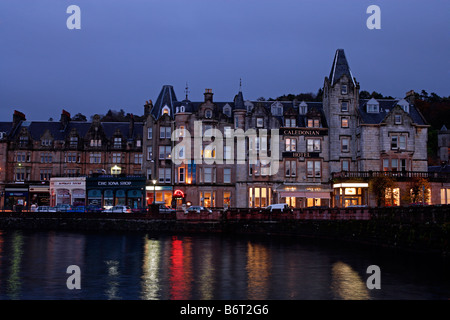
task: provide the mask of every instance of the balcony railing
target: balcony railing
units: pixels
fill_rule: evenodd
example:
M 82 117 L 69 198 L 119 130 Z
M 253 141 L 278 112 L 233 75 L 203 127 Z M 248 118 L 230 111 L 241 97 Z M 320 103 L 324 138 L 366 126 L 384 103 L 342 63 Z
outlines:
M 386 176 L 400 181 L 403 180 L 409 180 L 413 178 L 422 178 L 426 179 L 430 181 L 441 182 L 450 182 L 450 173 L 444 172 L 434 172 L 412 171 L 342 171 L 340 172 L 332 172 L 332 179 L 368 179 L 382 176 Z

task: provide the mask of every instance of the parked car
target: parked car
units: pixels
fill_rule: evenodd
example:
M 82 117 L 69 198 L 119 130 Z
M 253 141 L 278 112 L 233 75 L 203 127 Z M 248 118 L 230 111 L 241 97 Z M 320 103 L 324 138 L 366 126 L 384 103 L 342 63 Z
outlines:
M 70 205 L 66 204 L 59 204 L 54 207 L 54 208 L 56 211 L 57 212 L 68 212 L 72 210 L 72 207 Z
M 212 213 L 212 210 L 208 208 L 206 208 L 202 206 L 192 206 L 188 208 L 185 213 L 198 213 L 200 214 L 202 212 Z
M 40 206 L 36 208 L 35 212 L 56 212 L 56 209 L 54 207 L 48 206 Z
M 97 205 L 89 205 L 85 207 L 85 211 L 88 212 L 102 212 L 104 210 L 101 206 Z
M 174 209 L 170 208 L 164 204 L 155 204 L 155 205 L 159 211 L 159 213 L 162 213 L 175 214 L 176 211 Z
M 109 213 L 132 213 L 132 211 L 130 207 L 129 206 L 119 205 L 117 206 L 113 206 L 112 208 L 104 210 L 104 212 Z
M 287 212 L 292 210 L 290 206 L 289 208 L 289 205 L 285 203 L 281 203 L 279 204 L 273 204 L 266 207 L 265 210 L 269 210 L 267 211 L 272 212 L 275 210 L 278 211 L 278 210 L 282 212 Z

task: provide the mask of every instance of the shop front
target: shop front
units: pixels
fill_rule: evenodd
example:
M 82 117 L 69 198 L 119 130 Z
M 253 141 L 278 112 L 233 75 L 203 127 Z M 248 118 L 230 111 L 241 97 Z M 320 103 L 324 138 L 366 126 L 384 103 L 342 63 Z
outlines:
M 49 189 L 50 197 L 50 206 L 62 205 L 81 206 L 85 205 L 86 193 L 86 177 L 56 177 L 50 179 L 50 185 Z
M 27 207 L 28 203 L 29 191 L 28 186 L 12 186 L 10 187 L 6 186 L 5 189 L 5 209 L 10 210 L 14 210 L 21 209 Z
M 35 185 L 30 185 L 29 188 L 30 203 L 31 205 L 40 206 L 49 206 L 50 204 L 50 187 L 47 181 L 47 184 Z
M 173 192 L 173 188 L 174 187 L 170 186 L 147 185 L 145 188 L 146 192 L 146 199 L 147 205 L 150 205 L 154 203 L 164 203 L 167 207 L 172 207 Z
M 317 186 L 283 185 L 277 189 L 277 197 L 278 203 L 286 203 L 290 206 L 294 208 L 322 207 L 329 207 L 330 203 L 332 190 L 327 187 L 329 186 L 315 185 Z
M 353 183 L 349 182 L 347 183 L 339 183 L 333 185 L 333 192 L 334 206 L 339 207 L 357 206 L 364 205 L 368 205 L 368 183 Z
M 142 208 L 145 202 L 143 200 L 146 179 L 143 177 L 138 177 L 134 176 L 128 177 L 106 176 L 100 176 L 98 177 L 90 177 L 86 178 L 86 182 L 87 204 L 99 206 L 107 208 L 118 205 L 126 205 L 133 209 Z

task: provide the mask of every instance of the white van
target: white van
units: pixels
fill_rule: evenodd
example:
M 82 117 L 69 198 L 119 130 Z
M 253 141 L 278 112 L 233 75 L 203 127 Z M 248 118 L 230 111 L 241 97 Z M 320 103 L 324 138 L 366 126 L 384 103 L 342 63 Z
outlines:
M 280 210 L 282 212 L 286 212 L 291 210 L 288 204 L 284 203 L 279 203 L 281 204 L 273 204 L 266 207 L 265 209 L 270 211 L 271 213 L 274 210 Z

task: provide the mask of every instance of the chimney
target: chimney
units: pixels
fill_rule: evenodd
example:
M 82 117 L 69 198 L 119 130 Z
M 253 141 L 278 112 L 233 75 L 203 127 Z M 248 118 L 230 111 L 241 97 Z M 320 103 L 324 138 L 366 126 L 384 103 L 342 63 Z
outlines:
M 411 90 L 406 93 L 406 95 L 405 100 L 409 102 L 410 104 L 414 105 L 415 98 L 415 94 L 414 90 Z
M 134 118 L 133 114 L 130 114 L 129 130 L 129 137 L 131 138 L 133 136 L 134 128 Z
M 15 109 L 13 116 L 13 127 L 16 127 L 20 122 L 21 121 L 25 121 L 26 119 L 25 114 L 16 110 Z
M 205 102 L 210 101 L 212 104 L 213 100 L 213 96 L 212 89 L 205 89 L 204 98 L 205 96 Z
M 144 116 L 147 117 L 150 113 L 153 107 L 152 100 L 146 101 L 146 104 L 144 106 Z
M 67 126 L 70 121 L 71 117 L 70 113 L 65 110 L 62 110 L 62 112 L 60 120 L 61 126 L 61 130 L 64 130 Z

